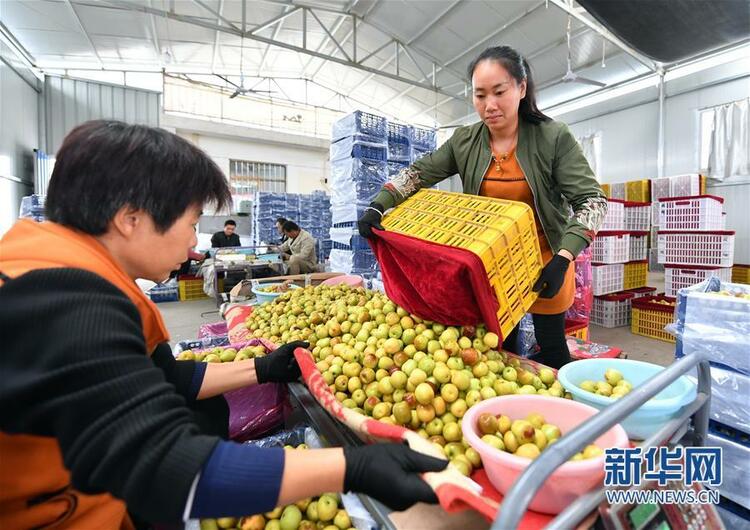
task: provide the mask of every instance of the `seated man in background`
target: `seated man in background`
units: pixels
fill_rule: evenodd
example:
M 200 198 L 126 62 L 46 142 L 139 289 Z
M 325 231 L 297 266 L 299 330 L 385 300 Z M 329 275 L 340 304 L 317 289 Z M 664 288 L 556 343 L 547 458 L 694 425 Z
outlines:
M 288 239 L 279 247 L 279 252 L 281 253 L 284 260 L 288 260 L 288 273 L 290 275 L 315 272 L 317 267 L 316 242 L 310 233 L 301 229 L 294 221 L 286 221 L 283 226 L 283 230 Z
M 275 225 L 278 232 L 280 236 L 280 244 L 283 244 L 288 239 L 285 233 L 283 227 L 284 225 L 287 221 L 287 219 L 283 217 L 279 217 L 276 221 Z
M 240 238 L 238 234 L 235 233 L 236 229 L 236 221 L 230 219 L 225 222 L 223 231 L 216 232 L 211 239 L 211 248 L 236 247 L 241 246 Z

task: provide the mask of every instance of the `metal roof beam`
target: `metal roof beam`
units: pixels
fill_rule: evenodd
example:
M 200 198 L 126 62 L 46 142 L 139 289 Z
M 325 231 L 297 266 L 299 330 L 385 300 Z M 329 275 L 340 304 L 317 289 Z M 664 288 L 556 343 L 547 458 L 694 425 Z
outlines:
M 407 50 L 406 46 L 409 46 L 418 40 L 439 23 L 464 0 L 456 0 L 433 19 L 413 37 L 409 39 L 404 47 L 404 50 L 423 75 L 422 81 L 429 79 L 429 75 L 425 74 L 420 66 Z M 386 67 L 397 58 L 398 51 L 387 60 L 380 65 L 381 69 Z M 371 57 L 393 42 L 399 40 L 392 38 L 391 40 L 370 54 L 367 58 Z M 359 86 L 363 85 L 372 79 L 374 75 L 368 75 L 362 82 L 358 83 Z M 432 83 L 435 84 L 437 80 L 433 79 Z
M 582 14 L 581 11 L 573 6 L 572 0 L 548 0 L 553 4 L 588 27 L 649 68 L 653 72 L 660 70 L 661 66 L 657 63 L 639 52 L 621 40 L 611 32 L 607 28 L 595 21 L 591 20 Z
M 209 12 L 217 18 L 217 25 L 219 20 L 229 27 L 236 29 L 238 29 L 236 25 L 227 19 L 222 16 L 220 11 L 218 12 L 213 9 L 209 6 L 205 4 L 202 0 L 193 0 L 194 3 L 201 7 Z
M 215 33 L 215 38 L 213 48 L 212 58 L 211 71 L 214 72 L 215 70 L 216 60 L 218 55 L 220 36 L 220 32 L 217 30 Z M 221 12 L 222 14 L 224 4 L 224 0 L 219 0 L 218 12 L 220 16 Z M 220 20 L 217 17 L 217 26 Z
M 284 12 L 268 21 L 261 24 L 250 30 L 247 36 L 254 35 L 272 26 L 273 26 L 298 12 L 304 8 L 287 5 Z
M 544 0 L 530 7 L 523 13 L 515 17 L 490 34 L 485 37 L 474 45 L 448 61 L 444 65 L 444 67 L 454 63 L 489 40 L 496 37 L 512 25 L 518 22 L 538 9 L 546 4 L 545 0 Z M 396 98 L 402 97 L 412 91 L 414 87 L 408 87 L 398 94 Z M 442 71 L 443 67 L 438 66 L 436 69 L 436 73 Z M 426 81 L 425 77 L 419 81 Z M 464 79 L 463 75 L 459 78 Z
M 79 28 L 83 34 L 94 54 L 101 68 L 103 68 L 103 62 L 89 34 L 85 28 L 72 0 L 66 0 L 66 3 L 69 7 L 72 12 L 75 19 Z
M 258 69 L 258 75 L 262 74 L 271 45 L 267 44 L 261 59 Z M 285 17 L 278 21 L 275 29 L 274 30 L 272 38 L 276 40 L 282 28 Z M 290 12 L 293 8 L 290 6 L 286 6 L 283 11 L 287 14 L 291 14 Z

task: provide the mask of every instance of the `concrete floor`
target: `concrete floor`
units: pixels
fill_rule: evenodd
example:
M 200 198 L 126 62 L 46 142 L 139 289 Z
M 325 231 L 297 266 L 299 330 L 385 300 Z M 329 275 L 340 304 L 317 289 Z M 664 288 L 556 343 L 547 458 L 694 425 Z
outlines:
M 589 340 L 602 344 L 619 347 L 628 354 L 628 358 L 645 361 L 665 366 L 670 364 L 674 357 L 674 344 L 652 339 L 642 336 L 632 334 L 629 327 L 607 329 L 591 324 Z M 195 300 L 197 301 L 163 303 L 157 304 L 162 313 L 171 336 L 172 345 L 180 341 L 193 339 L 197 337 L 198 328 L 203 324 L 220 321 L 220 317 L 216 309 L 215 301 L 211 299 Z M 664 273 L 649 273 L 649 285 L 657 288 L 658 292 L 664 292 Z

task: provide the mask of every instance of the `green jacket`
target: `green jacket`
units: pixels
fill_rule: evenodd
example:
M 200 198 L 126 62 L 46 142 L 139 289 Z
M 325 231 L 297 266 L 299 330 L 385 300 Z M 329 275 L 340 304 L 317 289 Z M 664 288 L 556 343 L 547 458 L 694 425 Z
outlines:
M 535 213 L 540 221 L 550 245 L 555 253 L 564 248 L 576 256 L 591 243 L 607 212 L 607 200 L 583 154 L 582 149 L 566 125 L 560 122 L 550 121 L 535 125 L 520 119 L 516 156 L 534 197 Z M 457 173 L 461 177 L 464 193 L 477 195 L 492 158 L 489 130 L 482 121 L 472 125 L 458 128 L 449 140 L 432 153 L 423 157 L 393 177 L 373 200 L 388 209 L 396 206 L 421 188 L 430 187 Z

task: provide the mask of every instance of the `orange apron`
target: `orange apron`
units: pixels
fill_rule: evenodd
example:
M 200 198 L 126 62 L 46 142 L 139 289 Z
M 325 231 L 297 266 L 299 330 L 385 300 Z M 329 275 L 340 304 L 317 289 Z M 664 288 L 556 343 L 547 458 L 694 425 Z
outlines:
M 500 160 L 499 163 L 493 160 L 485 175 L 481 185 L 479 195 L 527 203 L 535 212 L 535 206 L 532 192 L 517 161 L 514 149 L 505 160 Z M 572 262 L 567 271 L 564 282 L 559 292 L 552 298 L 538 298 L 528 312 L 534 314 L 559 314 L 569 309 L 573 302 L 575 291 L 575 269 Z M 552 259 L 553 253 L 539 220 L 535 213 L 535 222 L 542 255 L 542 259 L 545 265 Z
M 44 527 L 109 530 L 133 528 L 124 503 L 108 494 L 89 495 L 76 491 L 70 484 L 70 474 L 64 465 L 59 445 L 53 437 L 0 433 L 0 529 L 23 529 Z M 101 244 L 93 237 L 51 222 L 39 223 L 22 219 L 9 230 L 0 242 L 0 272 L 14 279 L 32 270 L 54 268 L 79 268 L 95 273 L 119 288 L 134 304 L 139 312 L 149 355 L 159 343 L 170 340 L 159 311 Z

